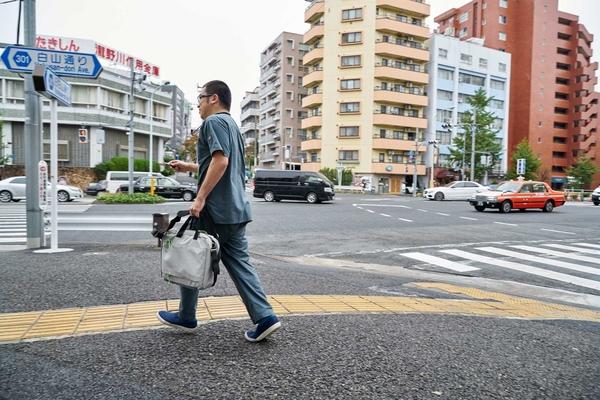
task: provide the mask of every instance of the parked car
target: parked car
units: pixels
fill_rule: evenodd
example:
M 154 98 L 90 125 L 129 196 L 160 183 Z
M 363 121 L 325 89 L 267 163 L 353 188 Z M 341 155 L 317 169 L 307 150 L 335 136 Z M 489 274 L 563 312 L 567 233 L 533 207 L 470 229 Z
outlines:
M 115 193 L 120 186 L 125 183 L 128 184 L 129 178 L 129 171 L 107 171 L 106 176 L 107 186 L 106 191 L 110 193 Z M 143 177 L 148 176 L 149 172 L 135 171 L 134 170 L 133 175 L 134 179 Z M 153 172 L 152 175 L 156 177 L 164 177 L 161 173 L 157 173 Z
M 151 189 L 151 179 L 154 179 L 155 190 L 154 194 L 167 198 L 179 198 L 185 201 L 191 201 L 195 198 L 197 191 L 197 186 L 190 184 L 182 184 L 171 178 L 165 177 L 149 177 L 147 176 L 138 178 L 135 180 L 133 185 L 134 193 L 150 193 Z M 127 192 L 129 189 L 129 184 L 122 184 L 117 190 L 117 192 Z
M 429 188 L 424 191 L 424 197 L 431 200 L 441 201 L 444 200 L 469 200 L 475 193 L 487 190 L 486 187 L 475 182 L 469 181 L 455 181 L 439 187 Z
M 0 181 L 0 202 L 17 202 L 26 199 L 26 176 L 16 176 Z M 64 202 L 71 201 L 83 198 L 83 192 L 78 187 L 58 184 L 57 187 L 57 198 L 58 202 Z M 47 190 L 50 191 L 51 186 L 50 182 L 47 182 Z
M 529 208 L 537 208 L 541 209 L 545 212 L 552 212 L 555 207 L 562 206 L 566 200 L 565 193 L 551 189 L 549 185 L 543 182 L 535 181 L 524 181 L 514 180 L 505 182 L 497 187 L 497 189 L 475 194 L 469 201 L 472 206 L 478 211 L 481 212 L 488 208 L 496 208 L 502 213 L 507 213 L 514 209 L 518 209 L 523 211 Z
M 264 200 L 270 202 L 284 199 L 299 200 L 305 200 L 310 204 L 333 200 L 335 195 L 333 183 L 322 174 L 317 172 L 289 170 L 256 170 L 253 196 L 257 198 L 264 198 Z
M 97 195 L 102 192 L 106 192 L 107 190 L 107 182 L 106 180 L 102 180 L 98 182 L 93 182 L 89 184 L 87 188 L 85 189 L 85 193 L 89 195 Z
M 596 206 L 599 206 L 600 204 L 600 186 L 599 186 L 592 192 L 592 196 L 591 196 L 593 204 Z

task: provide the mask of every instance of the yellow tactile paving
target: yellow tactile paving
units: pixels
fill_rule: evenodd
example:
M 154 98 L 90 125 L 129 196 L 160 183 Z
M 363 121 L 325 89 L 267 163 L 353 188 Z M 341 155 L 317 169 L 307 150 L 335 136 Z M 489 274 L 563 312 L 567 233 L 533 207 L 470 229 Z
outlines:
M 549 303 L 473 288 L 441 283 L 419 282 L 415 286 L 467 297 L 459 299 L 386 296 L 318 295 L 274 295 L 267 297 L 278 315 L 338 313 L 443 314 L 530 319 L 564 319 L 600 322 L 600 312 L 559 304 Z M 127 304 L 0 314 L 0 344 L 13 343 L 25 340 L 43 340 L 77 335 L 151 328 L 161 326 L 155 315 L 158 310 L 167 309 L 171 311 L 178 309 L 179 299 L 170 299 Z M 247 318 L 246 310 L 239 296 L 200 298 L 198 302 L 197 319 L 203 321 L 239 318 Z

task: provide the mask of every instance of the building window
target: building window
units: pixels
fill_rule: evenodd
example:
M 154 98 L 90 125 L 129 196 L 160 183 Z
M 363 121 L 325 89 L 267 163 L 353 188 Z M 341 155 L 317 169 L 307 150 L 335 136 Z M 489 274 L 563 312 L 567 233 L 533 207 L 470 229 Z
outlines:
M 557 48 L 557 54 L 565 55 L 569 55 L 570 54 L 570 50 L 562 48 Z
M 557 35 L 558 39 L 569 41 L 571 39 L 571 35 L 570 35 L 563 33 L 559 32 Z
M 502 8 L 507 8 L 508 6 L 508 0 L 499 0 L 499 6 Z
M 489 105 L 492 109 L 493 108 L 501 110 L 504 108 L 504 101 L 501 100 L 491 99 Z
M 360 8 L 356 8 L 358 9 L 354 9 L 342 10 L 342 21 L 345 21 L 362 19 L 362 9 Z
M 344 67 L 351 67 L 360 66 L 361 64 L 361 57 L 360 55 L 357 55 L 353 56 L 342 56 L 341 59 L 341 66 Z
M 350 44 L 361 43 L 362 41 L 362 36 L 361 32 L 352 32 L 350 33 L 346 33 L 342 34 L 342 44 Z
M 507 22 L 507 17 L 502 15 L 500 15 L 499 18 L 499 23 L 502 24 L 506 24 Z
M 436 112 L 436 121 L 442 123 L 451 121 L 452 115 L 452 111 L 450 110 L 437 109 Z
M 465 27 L 461 28 L 461 29 L 459 33 L 459 37 L 461 38 L 465 36 L 466 36 L 468 31 L 466 27 Z
M 360 79 L 349 79 L 347 80 L 341 80 L 340 83 L 340 89 L 343 90 L 359 90 L 361 86 L 360 81 Z
M 467 54 L 461 53 L 460 58 L 460 62 L 464 64 L 471 65 L 472 63 L 472 56 Z
M 294 66 L 294 57 L 288 56 L 287 58 L 286 56 L 287 64 L 293 66 Z
M 294 49 L 295 45 L 295 41 L 292 39 L 287 39 L 287 43 L 289 48 L 292 49 Z
M 72 85 L 71 99 L 72 103 L 87 104 L 87 105 L 96 104 L 96 97 L 97 91 L 96 87 L 84 86 Z M 136 98 L 136 112 L 138 112 L 138 102 L 140 99 Z M 146 114 L 145 107 L 145 101 L 142 101 L 144 105 L 143 114 Z
M 504 41 L 506 41 L 507 37 L 506 33 L 504 32 L 499 32 L 498 35 L 499 40 Z
M 492 128 L 494 129 L 501 130 L 503 126 L 503 119 L 497 118 L 496 117 L 492 123 Z
M 346 150 L 342 150 L 337 154 L 339 154 L 338 159 L 341 161 L 358 161 L 358 150 L 349 150 L 351 151 Z
M 124 107 L 123 106 L 123 100 L 124 96 L 120 93 L 104 89 L 102 89 L 102 96 L 103 94 L 102 104 L 105 108 L 119 111 L 123 111 Z
M 454 78 L 454 72 L 449 70 L 443 69 L 439 68 L 441 69 L 438 69 L 438 78 L 442 80 L 453 80 Z
M 485 78 L 483 77 L 473 75 L 465 73 L 459 73 L 459 83 L 463 83 L 483 87 L 485 84 Z
M 438 57 L 446 59 L 447 57 L 448 51 L 446 49 L 440 48 L 438 50 Z
M 484 58 L 479 58 L 479 67 L 485 69 L 487 69 L 488 64 L 488 60 Z
M 566 129 L 568 128 L 568 124 L 566 123 L 556 122 L 555 121 L 553 125 L 555 129 Z
M 339 136 L 342 137 L 358 137 L 359 135 L 359 127 L 357 126 L 344 126 L 339 128 Z
M 286 74 L 286 81 L 289 83 L 294 83 L 294 75 L 292 74 Z
M 565 144 L 567 143 L 567 139 L 563 137 L 558 137 L 554 136 L 553 139 L 553 143 L 561 144 Z
M 437 98 L 438 100 L 447 101 L 452 101 L 452 93 L 451 91 L 441 90 L 438 89 L 437 92 Z
M 568 110 L 567 108 L 555 107 L 554 109 L 554 113 L 557 114 L 561 114 L 565 115 L 568 114 Z
M 498 67 L 499 72 L 506 72 L 507 65 L 504 63 L 500 63 L 499 62 Z
M 287 91 L 286 93 L 288 100 L 289 100 L 293 101 L 294 99 L 294 92 L 292 91 Z
M 570 68 L 569 64 L 561 63 L 556 63 L 556 68 L 558 69 L 565 70 L 569 70 Z
M 469 13 L 468 11 L 460 15 L 459 19 L 459 23 L 463 23 L 467 21 L 469 18 Z
M 491 79 L 490 86 L 491 89 L 504 91 L 505 89 L 505 82 L 503 81 L 498 80 L 494 79 Z
M 452 135 L 450 132 L 444 131 L 436 131 L 436 139 L 438 142 L 438 144 L 444 145 L 448 145 L 452 144 Z
M 310 153 L 310 162 L 319 162 L 318 153 Z
M 555 98 L 558 99 L 568 100 L 568 96 L 569 97 L 567 93 L 555 92 Z
M 70 161 L 69 152 L 69 140 L 58 140 L 58 156 L 57 161 L 67 162 Z M 43 160 L 50 160 L 50 140 L 43 140 Z
M 360 103 L 358 102 L 351 102 L 347 103 L 341 103 L 340 106 L 340 113 L 356 113 L 360 112 Z
M 458 96 L 458 101 L 459 103 L 463 103 L 467 104 L 469 101 L 469 100 L 474 96 L 463 93 L 459 93 Z

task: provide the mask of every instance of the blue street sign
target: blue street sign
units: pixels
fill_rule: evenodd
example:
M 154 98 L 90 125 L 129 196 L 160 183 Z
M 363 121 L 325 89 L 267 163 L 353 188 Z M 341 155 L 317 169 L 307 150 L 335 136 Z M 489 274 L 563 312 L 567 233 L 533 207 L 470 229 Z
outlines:
M 71 106 L 71 86 L 68 82 L 61 78 L 57 75 L 50 69 L 46 67 L 44 74 L 44 78 L 46 89 L 46 93 L 57 100 L 61 104 L 65 106 Z
M 44 65 L 58 75 L 93 79 L 97 78 L 102 70 L 102 67 L 96 55 L 84 53 L 59 51 L 15 46 L 7 46 L 2 54 L 1 58 L 8 70 L 13 72 L 32 73 L 36 65 Z

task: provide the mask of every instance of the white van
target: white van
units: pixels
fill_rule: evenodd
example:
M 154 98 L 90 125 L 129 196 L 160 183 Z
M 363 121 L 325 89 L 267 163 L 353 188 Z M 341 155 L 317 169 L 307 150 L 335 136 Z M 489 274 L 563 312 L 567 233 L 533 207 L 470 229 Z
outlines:
M 129 177 L 128 171 L 108 171 L 106 175 L 107 186 L 106 191 L 109 193 L 115 193 L 118 188 L 124 183 L 128 183 Z M 139 177 L 148 176 L 148 172 L 134 171 L 133 176 L 134 179 Z M 162 173 L 152 173 L 153 176 L 158 177 L 163 177 Z

